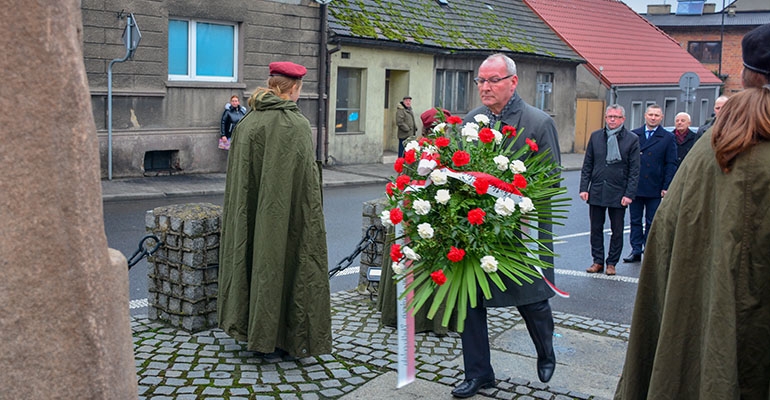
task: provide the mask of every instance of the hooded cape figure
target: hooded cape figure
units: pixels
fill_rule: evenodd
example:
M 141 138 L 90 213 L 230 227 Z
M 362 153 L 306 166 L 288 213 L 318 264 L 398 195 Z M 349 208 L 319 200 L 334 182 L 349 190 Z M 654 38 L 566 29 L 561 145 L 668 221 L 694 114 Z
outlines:
M 770 394 L 770 354 L 768 340 L 770 333 L 770 203 L 770 142 L 760 143 L 738 157 L 731 172 L 723 173 L 716 160 L 710 131 L 697 141 L 678 171 L 655 217 L 644 254 L 625 363 L 615 396 L 615 400 L 654 399 L 693 399 L 708 400 L 769 399 Z
M 235 339 L 246 342 L 249 350 L 267 353 L 282 350 L 297 358 L 330 353 L 332 340 L 326 237 L 322 201 L 321 169 L 315 161 L 310 125 L 294 101 L 282 99 L 269 92 L 264 97 L 255 99 L 251 111 L 236 125 L 228 161 L 220 251 L 218 310 L 218 326 Z

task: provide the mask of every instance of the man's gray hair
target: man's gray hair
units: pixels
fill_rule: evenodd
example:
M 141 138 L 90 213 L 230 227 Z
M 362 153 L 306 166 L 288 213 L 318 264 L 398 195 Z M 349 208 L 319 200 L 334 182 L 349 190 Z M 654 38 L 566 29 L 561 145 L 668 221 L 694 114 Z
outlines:
M 612 104 L 607 107 L 605 111 L 605 116 L 607 112 L 611 110 L 620 110 L 621 113 L 624 118 L 626 115 L 624 107 L 616 103 L 617 104 Z
M 502 53 L 496 53 L 491 55 L 486 58 L 484 62 L 486 62 L 495 59 L 501 59 L 505 62 L 506 66 L 507 73 L 510 75 L 517 75 L 517 70 L 515 62 L 511 58 L 506 55 Z

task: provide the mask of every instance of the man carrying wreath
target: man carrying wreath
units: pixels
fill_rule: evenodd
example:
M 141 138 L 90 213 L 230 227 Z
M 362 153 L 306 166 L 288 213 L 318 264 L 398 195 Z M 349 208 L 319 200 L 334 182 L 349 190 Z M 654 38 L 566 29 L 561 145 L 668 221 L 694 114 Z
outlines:
M 554 326 L 552 312 L 548 299 L 556 294 L 543 279 L 534 279 L 532 283 L 524 282 L 522 286 L 502 276 L 507 290 L 503 291 L 491 284 L 492 298 L 486 301 L 479 290 L 477 308 L 468 307 L 464 330 L 461 335 L 465 373 L 465 380 L 452 391 L 453 397 L 464 398 L 473 396 L 481 389 L 494 387 L 496 383 L 490 357 L 486 307 L 499 307 L 516 306 L 524 320 L 538 355 L 537 366 L 538 378 L 543 382 L 548 382 L 552 377 L 556 363 L 552 342 Z M 515 62 L 506 55 L 498 53 L 490 56 L 479 67 L 478 75 L 474 80 L 477 85 L 482 106 L 468 113 L 465 122 L 472 122 L 476 114 L 484 114 L 490 119 L 489 125 L 494 127 L 497 122 L 515 127 L 524 138 L 518 138 L 511 149 L 512 153 L 524 146 L 534 142 L 539 152 L 548 151 L 551 159 L 556 165 L 560 164 L 560 151 L 555 123 L 548 114 L 524 102 L 516 92 L 518 78 Z M 551 235 L 540 232 L 538 236 L 552 250 Z M 554 268 L 546 268 L 543 273 L 549 281 L 554 282 Z M 540 228 L 548 232 L 552 230 L 552 224 L 540 224 Z M 542 257 L 541 259 L 552 264 L 554 257 Z

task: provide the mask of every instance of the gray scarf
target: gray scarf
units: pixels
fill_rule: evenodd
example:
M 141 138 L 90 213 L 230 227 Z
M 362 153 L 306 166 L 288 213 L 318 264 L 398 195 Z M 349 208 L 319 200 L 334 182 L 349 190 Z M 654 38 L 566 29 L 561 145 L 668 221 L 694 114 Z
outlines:
M 622 158 L 619 149 L 617 137 L 617 134 L 622 130 L 623 126 L 617 128 L 612 130 L 605 128 L 607 136 L 607 147 L 606 160 L 607 164 L 611 164 L 616 163 L 622 161 Z

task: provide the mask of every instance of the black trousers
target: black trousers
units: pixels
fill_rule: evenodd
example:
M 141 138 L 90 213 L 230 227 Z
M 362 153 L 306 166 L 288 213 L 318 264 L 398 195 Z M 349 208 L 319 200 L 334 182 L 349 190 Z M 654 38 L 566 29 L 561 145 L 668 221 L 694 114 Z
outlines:
M 590 237 L 591 253 L 594 263 L 605 265 L 615 265 L 619 262 L 622 251 L 623 243 L 623 231 L 625 208 L 618 208 L 589 205 L 590 233 Z M 612 232 L 609 245 L 609 249 L 605 264 L 604 251 L 604 233 L 605 215 L 609 215 L 610 227 Z
M 494 377 L 494 372 L 491 363 L 487 318 L 487 308 L 478 303 L 476 308 L 468 308 L 466 317 L 464 330 L 461 334 L 465 375 L 465 379 L 483 378 Z M 550 345 L 552 339 L 554 327 L 551 307 L 548 300 L 517 307 L 525 322 L 534 344 L 539 341 L 546 342 Z

